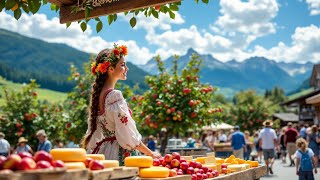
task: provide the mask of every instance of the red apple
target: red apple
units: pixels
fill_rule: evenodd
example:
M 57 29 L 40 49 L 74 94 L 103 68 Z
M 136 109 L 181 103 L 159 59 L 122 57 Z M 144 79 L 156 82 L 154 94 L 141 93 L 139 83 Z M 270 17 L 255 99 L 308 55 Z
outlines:
M 180 163 L 185 162 L 187 161 L 183 158 L 180 158 Z
M 14 170 L 21 161 L 21 157 L 19 155 L 15 154 L 11 154 L 11 156 L 10 154 L 4 162 L 3 165 L 3 169 L 9 169 Z
M 171 168 L 174 170 L 175 170 L 177 173 L 179 169 L 177 168 Z
M 89 166 L 90 162 L 94 159 L 87 157 L 84 163 L 87 168 L 89 168 Z
M 202 171 L 203 169 L 204 173 L 207 173 L 208 171 L 208 167 L 204 166 L 202 166 Z
M 192 100 L 190 100 L 189 103 L 190 106 L 193 106 L 194 105 L 194 101 Z
M 196 162 L 196 168 L 200 168 L 198 169 L 202 168 L 202 164 L 200 162 Z
M 194 172 L 197 173 L 199 172 L 199 168 L 194 168 Z
M 161 6 L 160 5 L 156 5 L 154 8 L 157 10 L 160 10 Z
M 214 171 L 210 168 L 208 168 L 208 172 L 210 172 L 210 173 Z
M 208 178 L 207 174 L 202 174 L 203 179 L 207 179 Z
M 177 175 L 184 175 L 184 173 L 180 171 L 179 172 L 178 170 Z
M 97 160 L 92 160 L 89 165 L 90 170 L 99 170 L 104 169 L 104 165 L 99 161 Z
M 160 160 L 158 159 L 154 159 L 153 162 L 153 166 L 159 166 L 160 164 Z
M 196 173 L 197 177 L 197 180 L 202 180 L 203 178 L 202 174 L 198 173 Z
M 217 177 L 218 175 L 214 172 L 209 172 L 214 176 L 212 177 Z
M 165 167 L 168 167 L 166 168 L 171 169 L 172 168 L 169 162 Z
M 197 175 L 196 174 L 192 174 L 192 179 L 190 180 L 197 180 Z
M 180 163 L 180 169 L 185 170 L 186 170 L 190 167 L 189 166 L 187 162 L 184 162 Z
M 171 164 L 171 166 L 175 168 L 175 167 L 179 167 L 180 165 L 180 163 L 178 159 L 173 159 L 170 164 Z
M 189 163 L 189 167 L 197 168 L 196 167 L 196 162 L 194 161 L 190 161 Z
M 52 158 L 51 154 L 50 154 L 45 151 L 38 151 L 34 156 L 34 160 L 37 162 L 42 160 L 43 161 L 47 161 L 51 163 L 52 162 Z
M 28 157 L 24 157 L 17 166 L 17 169 L 22 170 L 28 170 L 35 169 L 37 165 L 35 161 L 32 158 Z
M 171 112 L 174 113 L 176 109 L 175 108 L 171 108 Z M 172 96 L 172 98 L 173 98 L 173 97 Z
M 198 172 L 202 174 L 205 172 L 201 169 L 199 169 Z
M 167 163 L 164 159 L 162 162 L 162 166 L 166 166 L 168 163 L 168 161 Z
M 41 161 L 38 161 L 36 165 L 36 169 L 45 169 L 52 168 L 51 164 L 47 161 L 43 160 L 39 160 Z
M 183 170 L 182 169 L 178 169 L 178 172 L 182 172 L 180 173 L 185 174 Z
M 209 179 L 214 177 L 212 173 L 208 172 L 205 174 L 207 175 Z
M 0 169 L 2 169 L 3 164 L 7 158 L 4 156 L 0 156 Z
M 168 154 L 167 153 L 164 157 L 164 161 L 168 162 L 169 164 L 173 158 L 172 155 Z
M 227 172 L 227 168 L 222 168 L 221 171 L 221 173 L 226 174 L 227 174 L 228 170 Z
M 197 113 L 196 112 L 192 112 L 190 115 L 191 118 L 195 118 L 197 115 Z
M 227 168 L 227 165 L 225 164 L 221 164 L 221 168 Z
M 219 171 L 217 170 L 213 170 L 212 173 L 215 173 L 215 177 L 219 176 Z
M 188 167 L 188 169 L 186 171 L 187 174 L 194 174 L 195 172 L 193 167 Z
M 31 154 L 28 152 L 23 151 L 23 152 L 18 153 L 18 155 L 22 158 L 26 157 L 33 158 L 32 154 Z
M 177 172 L 175 170 L 171 169 L 169 171 L 169 177 L 172 177 L 177 176 Z
M 181 157 L 179 153 L 178 152 L 174 152 L 172 153 L 173 159 L 181 160 L 180 159 Z
M 65 167 L 64 162 L 60 160 L 56 160 L 51 163 L 53 167 L 60 168 L 61 168 Z
M 160 163 L 161 165 L 164 160 L 164 157 L 160 157 L 162 158 L 159 158 Z
M 189 82 L 191 79 L 191 77 L 190 76 L 186 76 L 186 78 Z

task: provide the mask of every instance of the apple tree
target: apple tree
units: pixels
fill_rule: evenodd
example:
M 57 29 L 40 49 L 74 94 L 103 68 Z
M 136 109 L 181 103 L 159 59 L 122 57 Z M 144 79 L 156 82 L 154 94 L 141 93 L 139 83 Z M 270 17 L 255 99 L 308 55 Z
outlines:
M 159 74 L 152 76 L 146 76 L 146 83 L 151 88 L 142 95 L 137 95 L 133 96 L 131 103 L 135 104 L 133 113 L 135 116 L 135 120 L 138 121 L 139 131 L 146 135 L 155 134 L 159 133 L 162 128 L 166 128 L 167 132 L 167 135 L 184 135 L 189 130 L 195 130 L 200 128 L 205 125 L 213 123 L 217 121 L 214 115 L 217 111 L 221 113 L 222 109 L 218 107 L 214 108 L 211 100 L 216 89 L 207 84 L 203 84 L 199 82 L 199 74 L 201 61 L 197 55 L 193 54 L 190 61 L 180 74 L 178 72 L 178 57 L 175 57 L 173 69 L 168 73 L 164 67 L 164 63 L 159 56 L 155 58 L 158 66 Z

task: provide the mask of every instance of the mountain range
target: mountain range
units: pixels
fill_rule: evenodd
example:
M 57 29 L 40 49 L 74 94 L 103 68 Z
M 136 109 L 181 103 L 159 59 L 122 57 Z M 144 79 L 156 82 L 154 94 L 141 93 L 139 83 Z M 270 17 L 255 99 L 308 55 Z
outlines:
M 182 69 L 188 62 L 193 53 L 197 54 L 203 61 L 200 73 L 200 81 L 203 82 L 208 83 L 221 88 L 230 88 L 236 91 L 242 90 L 250 88 L 255 89 L 259 91 L 263 91 L 267 89 L 271 89 L 276 86 L 283 88 L 287 92 L 295 90 L 306 80 L 311 76 L 313 64 L 309 62 L 304 64 L 278 62 L 261 57 L 252 57 L 241 62 L 234 60 L 226 62 L 222 62 L 209 55 L 202 55 L 195 51 L 194 49 L 190 48 L 185 55 L 180 56 L 178 63 L 178 69 Z M 151 74 L 155 74 L 157 71 L 156 61 L 150 60 L 144 65 L 138 66 Z M 164 61 L 165 65 L 166 70 L 170 70 L 173 66 L 172 62 L 175 57 L 170 57 Z
M 50 43 L 40 40 L 28 37 L 6 30 L 0 29 L 0 75 L 15 82 L 28 82 L 30 78 L 35 78 L 40 85 L 44 88 L 66 92 L 71 90 L 74 85 L 67 80 L 70 73 L 69 70 L 71 62 L 82 72 L 83 71 L 82 64 L 88 62 L 91 55 L 73 48 L 64 44 Z M 222 62 L 207 54 L 200 54 L 191 48 L 185 55 L 180 56 L 178 62 L 179 70 L 185 67 L 193 53 L 198 54 L 203 61 L 200 73 L 200 81 L 203 83 L 209 83 L 214 86 L 219 87 L 220 92 L 230 97 L 236 92 L 240 90 L 250 89 L 255 89 L 259 92 L 263 92 L 267 89 L 271 89 L 275 86 L 281 87 L 287 92 L 293 91 L 300 87 L 304 87 L 308 85 L 307 81 L 311 74 L 313 63 L 308 62 L 304 64 L 278 62 L 261 57 L 252 57 L 241 62 L 234 60 L 226 62 Z M 143 91 L 148 88 L 144 81 L 145 76 L 152 74 L 156 74 L 158 71 L 155 59 L 151 59 L 144 65 L 135 65 L 129 62 L 127 63 L 130 70 L 128 80 L 123 82 L 131 87 L 138 82 L 140 87 Z M 172 66 L 173 56 L 164 60 L 165 68 L 169 70 Z

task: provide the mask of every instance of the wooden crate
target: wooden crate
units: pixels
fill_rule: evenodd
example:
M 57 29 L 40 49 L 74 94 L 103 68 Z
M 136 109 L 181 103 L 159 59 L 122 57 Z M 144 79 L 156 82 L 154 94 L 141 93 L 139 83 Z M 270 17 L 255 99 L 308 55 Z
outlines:
M 267 173 L 267 167 L 265 166 L 260 166 L 258 167 L 252 168 L 239 172 L 235 172 L 230 174 L 222 175 L 221 175 L 218 177 L 212 178 L 207 180 L 257 180 L 266 175 Z
M 25 171 L 17 171 L 13 173 L 12 174 L 0 175 L 0 180 L 88 180 L 88 170 L 68 170 L 64 169 L 60 168 L 62 169 L 56 169 L 52 170 L 48 169 L 41 169 Z
M 140 180 L 191 180 L 191 176 L 189 175 L 182 175 L 178 176 L 165 178 L 140 178 Z
M 139 175 L 139 168 L 133 167 L 118 167 L 116 168 L 107 168 L 102 170 L 92 171 L 89 172 L 89 179 L 92 180 L 103 180 L 116 179 L 131 178 Z

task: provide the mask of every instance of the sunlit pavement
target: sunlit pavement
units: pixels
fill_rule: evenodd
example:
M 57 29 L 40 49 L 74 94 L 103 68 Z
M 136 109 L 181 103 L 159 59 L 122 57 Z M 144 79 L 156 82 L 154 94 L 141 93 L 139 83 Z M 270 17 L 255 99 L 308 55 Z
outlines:
M 287 164 L 282 163 L 281 160 L 279 160 L 277 159 L 274 164 L 272 169 L 274 174 L 273 175 L 269 174 L 270 175 L 261 178 L 261 179 L 266 180 L 270 179 L 271 180 L 298 180 L 298 176 L 296 174 L 295 167 L 289 167 L 289 159 L 287 159 Z M 320 180 L 320 176 L 319 171 L 318 174 L 314 174 L 315 180 Z M 318 171 L 320 170 L 320 167 L 318 167 Z

